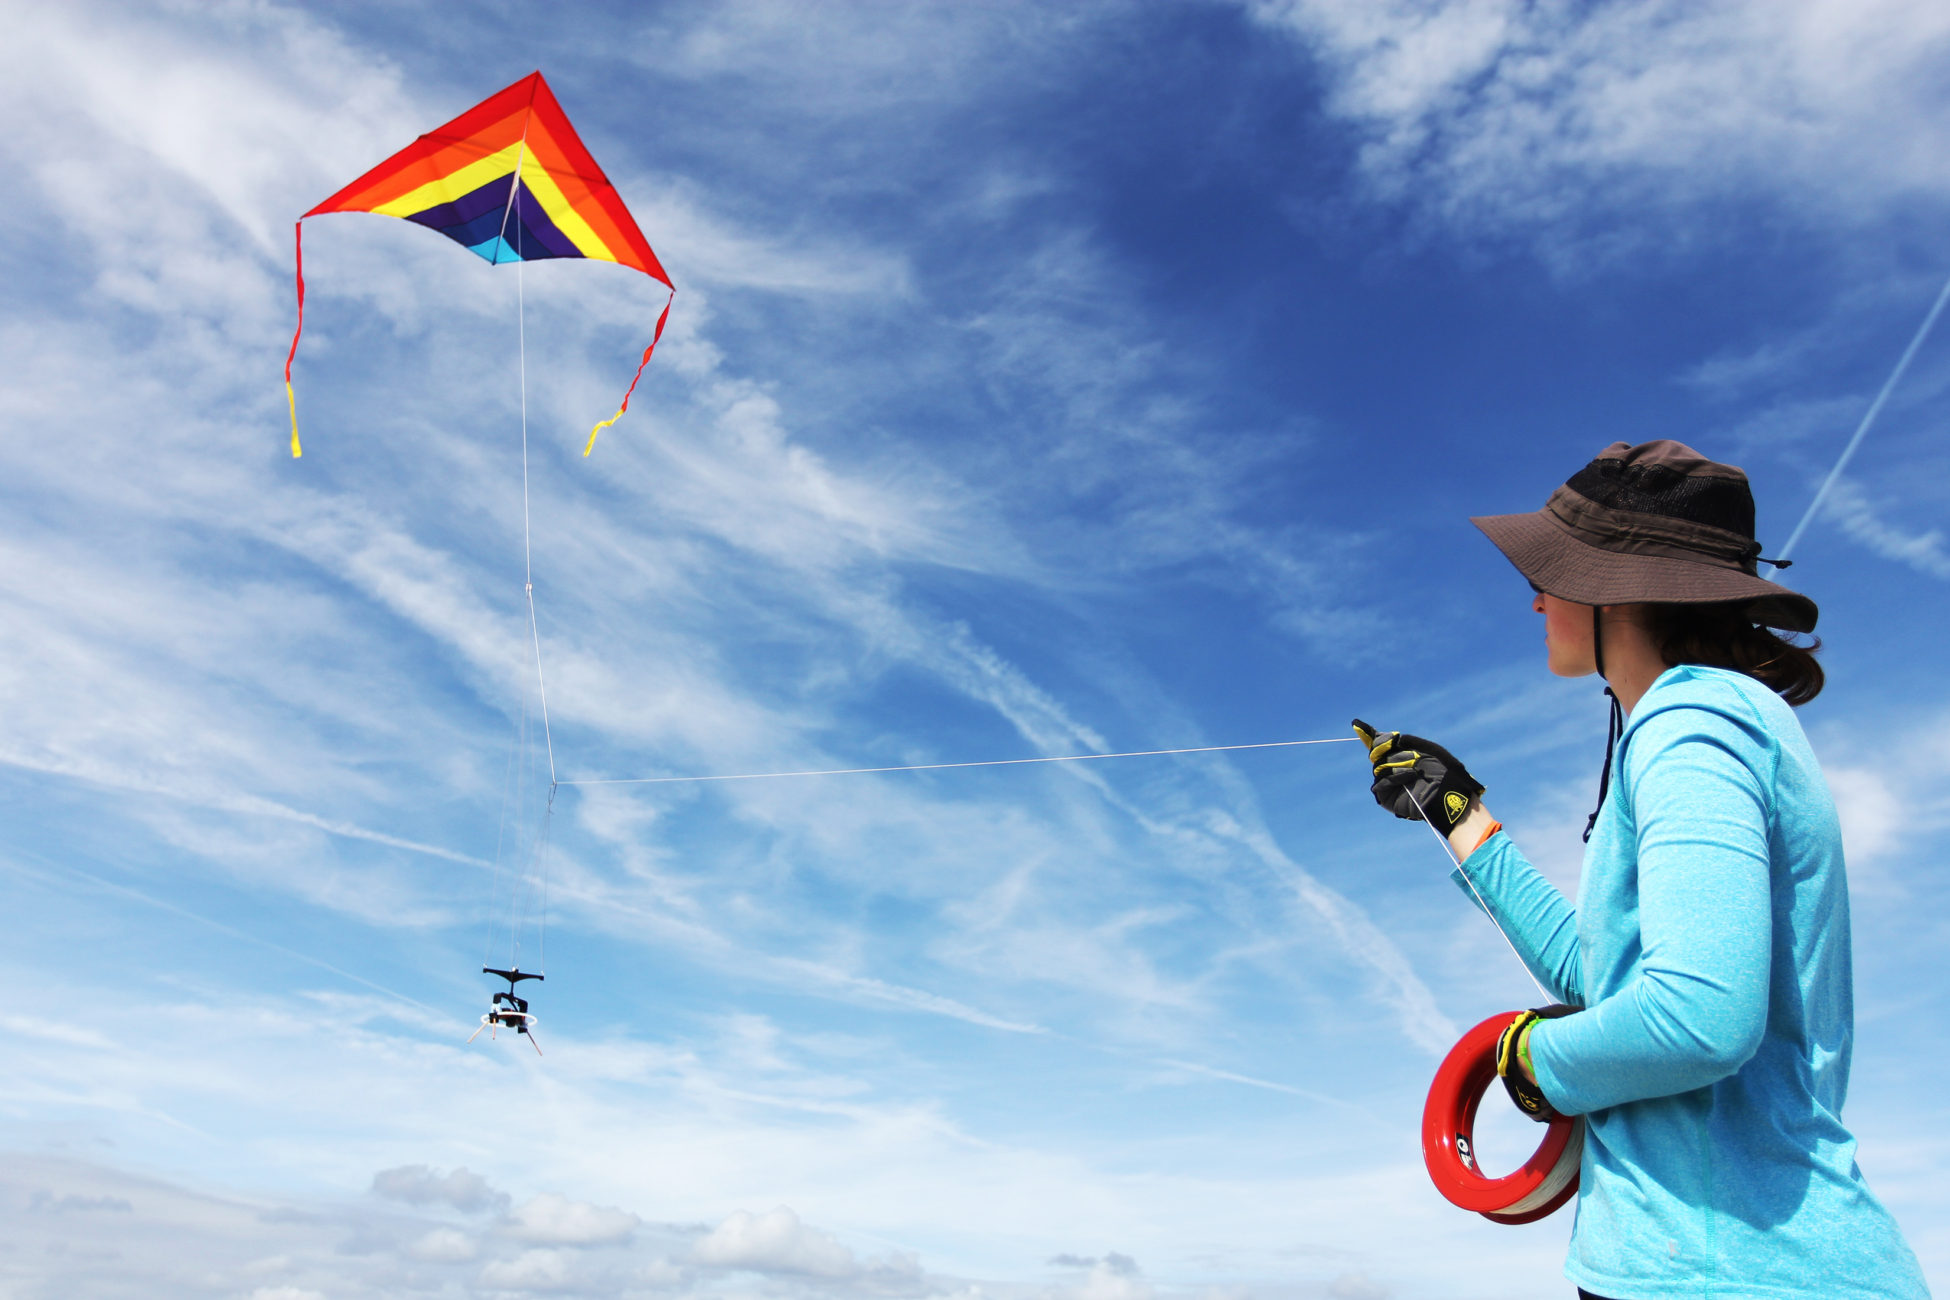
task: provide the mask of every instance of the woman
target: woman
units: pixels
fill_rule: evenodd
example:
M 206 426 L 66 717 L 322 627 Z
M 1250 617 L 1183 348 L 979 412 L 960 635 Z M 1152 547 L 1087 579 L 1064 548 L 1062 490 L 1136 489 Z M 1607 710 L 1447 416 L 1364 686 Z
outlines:
M 1445 832 L 1461 863 L 1455 878 L 1493 916 L 1536 975 L 1575 1013 L 1517 1023 L 1497 1054 L 1513 1097 L 1538 1119 L 1558 1112 L 1586 1117 L 1580 1196 L 1565 1273 L 1586 1297 L 1638 1300 L 1708 1296 L 1927 1297 L 1915 1256 L 1854 1165 L 1855 1140 L 1841 1122 L 1852 1044 L 1850 937 L 1841 837 L 1833 803 L 1792 707 L 1815 697 L 1823 676 L 1811 652 L 1768 631 L 1813 632 L 1815 603 L 1757 575 L 1753 501 L 1744 474 L 1671 441 L 1609 447 L 1534 513 L 1474 519 L 1535 590 L 1553 674 L 1605 676 L 1617 733 L 1590 826 L 1576 909 L 1524 859 L 1477 798 L 1483 789 L 1447 751 L 1411 736 L 1368 732 L 1378 803 Z

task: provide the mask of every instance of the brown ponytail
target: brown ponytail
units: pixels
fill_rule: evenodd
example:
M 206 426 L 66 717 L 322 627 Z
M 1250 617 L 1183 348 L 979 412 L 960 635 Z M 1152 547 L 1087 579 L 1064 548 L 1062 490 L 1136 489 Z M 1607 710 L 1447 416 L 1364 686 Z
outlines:
M 1647 606 L 1649 630 L 1667 665 L 1696 664 L 1732 669 L 1756 678 L 1796 707 L 1815 699 L 1825 684 L 1825 673 L 1814 657 L 1822 644 L 1817 637 L 1803 645 L 1753 623 L 1745 616 L 1746 604 L 1683 604 L 1661 603 Z

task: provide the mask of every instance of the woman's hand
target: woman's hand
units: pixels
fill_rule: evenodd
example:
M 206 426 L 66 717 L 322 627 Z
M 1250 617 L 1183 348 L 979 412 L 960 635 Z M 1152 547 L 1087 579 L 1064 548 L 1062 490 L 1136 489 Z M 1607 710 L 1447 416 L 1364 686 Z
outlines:
M 1495 1056 L 1496 1068 L 1512 1101 L 1525 1115 L 1539 1122 L 1548 1122 L 1558 1117 L 1558 1113 L 1545 1096 L 1537 1083 L 1529 1051 L 1530 1035 L 1540 1021 L 1574 1014 L 1580 1009 L 1562 1004 L 1524 1011 L 1505 1028 L 1498 1041 Z
M 1422 738 L 1397 732 L 1382 732 L 1357 719 L 1352 723 L 1357 736 L 1367 748 L 1374 776 L 1371 791 L 1377 803 L 1404 820 L 1425 820 L 1448 839 L 1459 860 L 1480 844 L 1496 825 L 1478 799 L 1484 788 L 1448 750 Z

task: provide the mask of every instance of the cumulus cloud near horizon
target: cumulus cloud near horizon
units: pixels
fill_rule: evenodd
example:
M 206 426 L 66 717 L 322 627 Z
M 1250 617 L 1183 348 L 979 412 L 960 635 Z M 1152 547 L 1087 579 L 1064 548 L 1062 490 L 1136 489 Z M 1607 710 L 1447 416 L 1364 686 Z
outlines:
M 837 1240 L 802 1223 L 791 1208 L 781 1205 L 759 1216 L 743 1210 L 734 1211 L 692 1248 L 691 1259 L 706 1266 L 764 1273 L 800 1274 L 829 1278 L 841 1278 L 855 1275 L 861 1267 L 853 1252 Z
M 370 1189 L 375 1195 L 415 1206 L 442 1205 L 470 1214 L 505 1211 L 511 1200 L 506 1194 L 495 1189 L 481 1176 L 461 1166 L 443 1174 L 425 1165 L 408 1165 L 383 1170 L 374 1174 Z
M 582 1247 L 620 1244 L 628 1241 L 642 1222 L 638 1215 L 612 1207 L 606 1207 L 578 1201 L 556 1194 L 542 1194 L 524 1203 L 510 1215 L 511 1230 L 520 1238 L 537 1244 Z
M 407 1255 L 418 1261 L 441 1264 L 470 1262 L 479 1255 L 479 1243 L 474 1239 L 456 1230 L 443 1228 L 430 1231 L 407 1247 Z
M 814 1279 L 828 1285 L 847 1284 L 874 1290 L 894 1289 L 919 1293 L 938 1291 L 923 1272 L 917 1254 L 894 1252 L 863 1259 L 838 1239 L 803 1222 L 789 1206 L 780 1205 L 763 1214 L 735 1210 L 690 1249 L 689 1262 L 709 1269 L 755 1273 L 780 1278 Z

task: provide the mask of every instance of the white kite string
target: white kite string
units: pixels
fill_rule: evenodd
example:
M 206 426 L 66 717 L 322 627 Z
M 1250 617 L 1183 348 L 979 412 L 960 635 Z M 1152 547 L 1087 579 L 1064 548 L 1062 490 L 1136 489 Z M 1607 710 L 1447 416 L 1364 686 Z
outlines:
M 525 155 L 526 131 L 524 127 L 493 259 L 497 265 L 507 244 L 505 238 L 510 219 L 515 220 L 517 240 L 514 259 L 517 291 L 518 375 L 521 445 L 524 570 L 524 593 L 531 633 L 531 641 L 550 782 L 547 813 L 530 843 L 526 862 L 520 851 L 521 823 L 517 812 L 515 860 L 510 899 L 510 968 L 519 971 L 523 928 L 537 886 L 529 879 L 532 872 L 540 872 L 541 914 L 536 926 L 539 958 L 545 967 L 545 935 L 548 888 L 548 848 L 555 790 L 555 766 L 533 584 L 530 464 L 526 392 L 525 295 L 521 241 L 520 184 Z M 528 711 L 524 698 L 515 754 L 515 808 L 520 809 L 525 793 L 528 746 Z M 492 951 L 494 907 L 490 904 L 489 943 Z M 497 891 L 500 856 L 500 835 L 497 839 Z M 504 805 L 503 825 L 508 813 Z
M 526 408 L 525 355 L 525 301 L 522 272 L 523 260 L 518 254 L 515 260 L 518 298 L 519 373 L 522 459 L 522 498 L 524 521 L 524 585 L 538 685 L 538 694 L 551 782 L 556 774 L 533 588 L 530 506 L 528 426 Z M 519 217 L 521 165 L 525 159 L 525 127 L 509 194 L 511 202 L 504 213 L 500 243 L 505 244 L 506 225 L 511 212 L 517 215 L 517 239 L 520 235 Z
M 1934 326 L 1950 298 L 1950 280 L 1946 280 L 1934 303 L 1810 504 L 1779 553 L 1778 560 L 1786 561 L 1826 498 Z M 1770 563 L 1769 577 L 1780 565 Z
M 1539 991 L 1546 1003 L 1553 1004 L 1558 1001 L 1543 985 L 1501 925 L 1495 913 L 1489 906 L 1461 861 L 1455 854 L 1447 838 L 1428 818 L 1426 813 L 1417 801 L 1418 818 L 1441 843 L 1445 856 L 1451 861 L 1483 911 Z
M 1355 737 L 1332 738 L 1122 752 L 872 767 L 708 775 L 686 775 L 637 778 L 598 778 L 562 780 L 558 784 L 566 786 L 585 786 L 623 784 L 695 783 L 906 772 L 1067 762 L 1264 749 L 1353 742 Z

